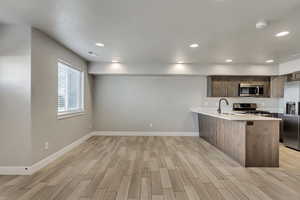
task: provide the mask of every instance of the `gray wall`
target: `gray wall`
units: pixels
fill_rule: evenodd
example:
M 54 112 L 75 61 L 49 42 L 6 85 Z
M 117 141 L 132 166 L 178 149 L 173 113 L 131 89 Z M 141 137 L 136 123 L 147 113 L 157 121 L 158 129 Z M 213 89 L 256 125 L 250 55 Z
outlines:
M 0 166 L 25 166 L 30 163 L 30 145 L 31 141 L 30 134 L 30 97 L 31 93 L 30 88 L 30 38 L 30 28 L 21 26 L 9 25 L 0 24 Z
M 37 30 L 17 25 L 0 25 L 0 125 L 1 129 L 0 140 L 0 166 L 29 166 L 54 153 L 92 131 L 92 98 L 91 94 L 92 84 L 92 76 L 87 74 L 87 65 L 86 61 L 75 54 L 41 32 Z M 59 58 L 73 65 L 82 69 L 85 73 L 85 113 L 79 116 L 68 118 L 58 120 L 56 111 L 57 87 L 57 62 Z M 45 142 L 49 142 L 49 149 L 45 150 Z
M 153 131 L 166 132 L 170 131 L 181 132 L 189 132 L 198 130 L 196 116 L 188 110 L 192 107 L 206 106 L 204 107 L 215 109 L 219 98 L 206 98 L 206 78 L 203 76 L 151 76 L 109 75 L 97 75 L 94 81 L 94 126 L 96 131 Z M 278 108 L 279 99 L 253 98 L 230 98 L 230 103 L 237 102 L 257 102 L 261 109 L 273 110 Z M 152 123 L 152 128 L 148 125 Z
M 59 150 L 69 144 L 92 131 L 92 107 L 91 90 L 92 80 L 91 75 L 87 75 L 87 64 L 83 59 L 50 38 L 40 31 L 33 29 L 32 34 L 32 77 L 31 81 L 32 85 L 32 153 L 32 164 Z M 85 95 L 84 99 L 85 105 L 85 115 L 57 120 L 56 104 L 57 100 L 57 62 L 59 58 L 85 71 Z M 45 142 L 49 142 L 49 150 L 44 149 Z

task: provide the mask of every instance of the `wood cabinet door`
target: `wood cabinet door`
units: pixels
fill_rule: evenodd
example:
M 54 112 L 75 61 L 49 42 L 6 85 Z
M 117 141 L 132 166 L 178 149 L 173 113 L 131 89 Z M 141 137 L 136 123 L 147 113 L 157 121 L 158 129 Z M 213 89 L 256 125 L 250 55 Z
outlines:
M 231 80 L 216 80 L 212 82 L 212 96 L 215 97 L 237 97 L 239 96 L 238 92 L 239 86 L 239 81 Z
M 265 81 L 263 82 L 264 88 L 264 97 L 270 97 L 270 82 L 269 81 Z
M 271 97 L 276 98 L 280 98 L 284 97 L 284 86 L 286 79 L 286 77 L 284 76 L 273 76 L 275 77 L 271 77 Z
M 230 80 L 228 81 L 227 81 L 225 85 L 226 89 L 226 97 L 238 97 L 239 95 L 239 81 L 234 80 Z
M 226 81 L 220 80 L 214 80 L 212 83 L 212 96 L 215 97 L 225 97 L 227 96 L 226 92 L 227 93 Z
M 198 114 L 199 126 L 199 136 L 201 137 L 212 144 L 215 145 L 217 144 L 217 118 L 216 118 L 201 114 Z

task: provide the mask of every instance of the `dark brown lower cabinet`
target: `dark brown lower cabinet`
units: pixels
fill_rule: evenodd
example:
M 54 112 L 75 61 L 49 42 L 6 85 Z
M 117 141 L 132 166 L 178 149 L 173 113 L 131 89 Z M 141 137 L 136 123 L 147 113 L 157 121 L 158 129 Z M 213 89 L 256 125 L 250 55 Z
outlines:
M 225 153 L 245 167 L 279 167 L 279 121 L 268 120 L 258 121 L 235 121 L 218 118 L 202 114 L 199 114 L 199 136 Z

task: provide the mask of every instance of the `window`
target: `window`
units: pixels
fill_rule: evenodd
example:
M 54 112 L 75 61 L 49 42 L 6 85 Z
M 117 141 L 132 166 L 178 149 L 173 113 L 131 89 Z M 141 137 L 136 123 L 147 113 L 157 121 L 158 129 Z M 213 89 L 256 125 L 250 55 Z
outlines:
M 82 112 L 84 111 L 83 100 L 83 82 L 84 84 L 83 77 L 83 72 L 74 68 L 69 65 L 62 62 L 58 62 L 58 90 L 57 109 L 58 115 L 62 115 Z

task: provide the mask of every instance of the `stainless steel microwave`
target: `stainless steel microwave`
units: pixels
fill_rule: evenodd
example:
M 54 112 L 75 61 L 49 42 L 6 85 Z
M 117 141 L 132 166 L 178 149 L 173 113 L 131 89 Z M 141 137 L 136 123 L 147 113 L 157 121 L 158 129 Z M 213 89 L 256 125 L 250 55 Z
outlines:
M 253 84 L 249 83 L 240 83 L 239 88 L 239 96 L 244 97 L 256 97 L 263 96 L 264 94 L 264 86 L 262 85 Z

